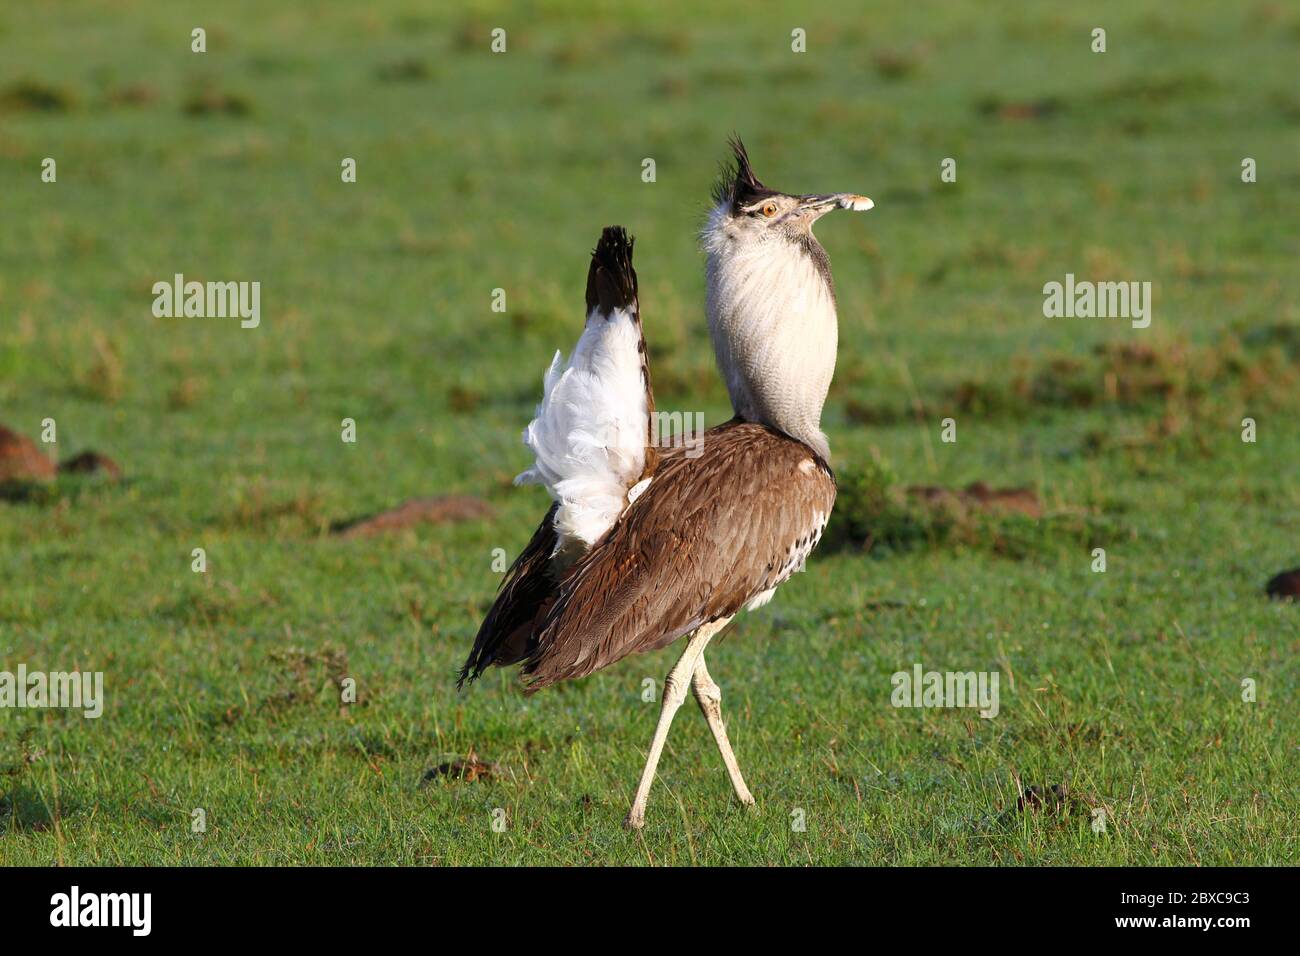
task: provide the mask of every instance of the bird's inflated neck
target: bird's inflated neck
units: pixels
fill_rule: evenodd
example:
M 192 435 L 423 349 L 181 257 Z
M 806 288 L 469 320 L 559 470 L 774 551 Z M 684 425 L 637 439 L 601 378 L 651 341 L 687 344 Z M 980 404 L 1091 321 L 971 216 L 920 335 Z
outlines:
M 837 345 L 836 303 L 825 253 L 810 232 L 803 243 L 775 234 L 754 239 L 732 223 L 724 205 L 717 207 L 701 235 L 706 256 L 707 309 L 715 353 L 738 417 L 772 426 L 805 443 L 829 461 L 829 447 L 820 426 L 820 417 L 834 370 Z

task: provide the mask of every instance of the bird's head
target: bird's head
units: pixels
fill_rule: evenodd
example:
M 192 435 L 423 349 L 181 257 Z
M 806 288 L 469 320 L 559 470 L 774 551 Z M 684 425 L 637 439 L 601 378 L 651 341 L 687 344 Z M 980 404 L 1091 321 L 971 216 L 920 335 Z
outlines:
M 873 208 L 874 202 L 865 196 L 849 193 L 792 194 L 769 188 L 762 183 L 755 174 L 743 143 L 734 136 L 730 142 L 734 161 L 725 166 L 713 190 L 714 208 L 705 229 L 705 245 L 724 240 L 742 247 L 755 243 L 783 240 L 805 248 L 813 239 L 812 226 L 822 216 L 835 209 L 865 211 Z

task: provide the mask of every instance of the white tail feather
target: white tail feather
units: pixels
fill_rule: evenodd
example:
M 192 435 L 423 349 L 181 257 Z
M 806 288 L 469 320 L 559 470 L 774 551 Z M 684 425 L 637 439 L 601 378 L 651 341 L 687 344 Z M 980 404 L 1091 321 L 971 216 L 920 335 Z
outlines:
M 522 438 L 535 457 L 535 464 L 515 478 L 516 484 L 542 484 L 560 506 L 554 521 L 558 536 L 557 553 L 578 542 L 585 551 L 611 527 L 628 504 L 628 489 L 639 480 L 644 469 L 647 428 L 646 388 L 641 376 L 640 333 L 631 313 L 617 308 L 606 318 L 593 309 L 569 362 L 561 368 L 561 355 L 558 351 L 544 378 L 544 396 Z

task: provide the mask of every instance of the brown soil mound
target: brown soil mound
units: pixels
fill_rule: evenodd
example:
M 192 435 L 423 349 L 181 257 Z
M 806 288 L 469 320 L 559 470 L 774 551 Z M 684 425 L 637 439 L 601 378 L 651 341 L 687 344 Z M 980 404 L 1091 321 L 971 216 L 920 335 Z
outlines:
M 85 451 L 59 464 L 58 471 L 62 473 L 89 475 L 101 475 L 113 481 L 121 480 L 122 474 L 121 467 L 112 459 L 95 451 Z
M 335 531 L 345 537 L 367 537 L 397 531 L 423 523 L 451 523 L 493 517 L 494 511 L 488 503 L 472 496 L 454 495 L 444 495 L 413 499 L 385 512 L 348 522 L 336 527 Z
M 1266 592 L 1271 598 L 1300 601 L 1300 568 L 1276 574 L 1266 585 Z
M 1042 506 L 1035 492 L 1028 488 L 995 489 L 980 481 L 958 490 L 935 486 L 912 486 L 907 489 L 910 496 L 932 505 L 954 504 L 962 511 L 975 510 L 1017 512 L 1036 519 L 1042 516 Z
M 56 477 L 57 471 L 54 463 L 34 442 L 0 425 L 0 483 L 15 482 L 51 481 Z

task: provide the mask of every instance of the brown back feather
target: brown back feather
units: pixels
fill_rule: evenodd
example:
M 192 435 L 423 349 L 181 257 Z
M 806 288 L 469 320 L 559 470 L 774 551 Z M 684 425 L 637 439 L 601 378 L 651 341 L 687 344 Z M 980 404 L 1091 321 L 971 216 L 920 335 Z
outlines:
M 734 421 L 705 432 L 700 458 L 666 453 L 651 484 L 608 533 L 563 578 L 554 601 L 542 619 L 523 668 L 531 690 L 596 671 L 629 654 L 658 649 L 705 623 L 734 614 L 756 595 L 785 580 L 791 548 L 814 543 L 821 530 L 813 514 L 830 515 L 836 484 L 828 466 L 808 446 L 763 425 Z

